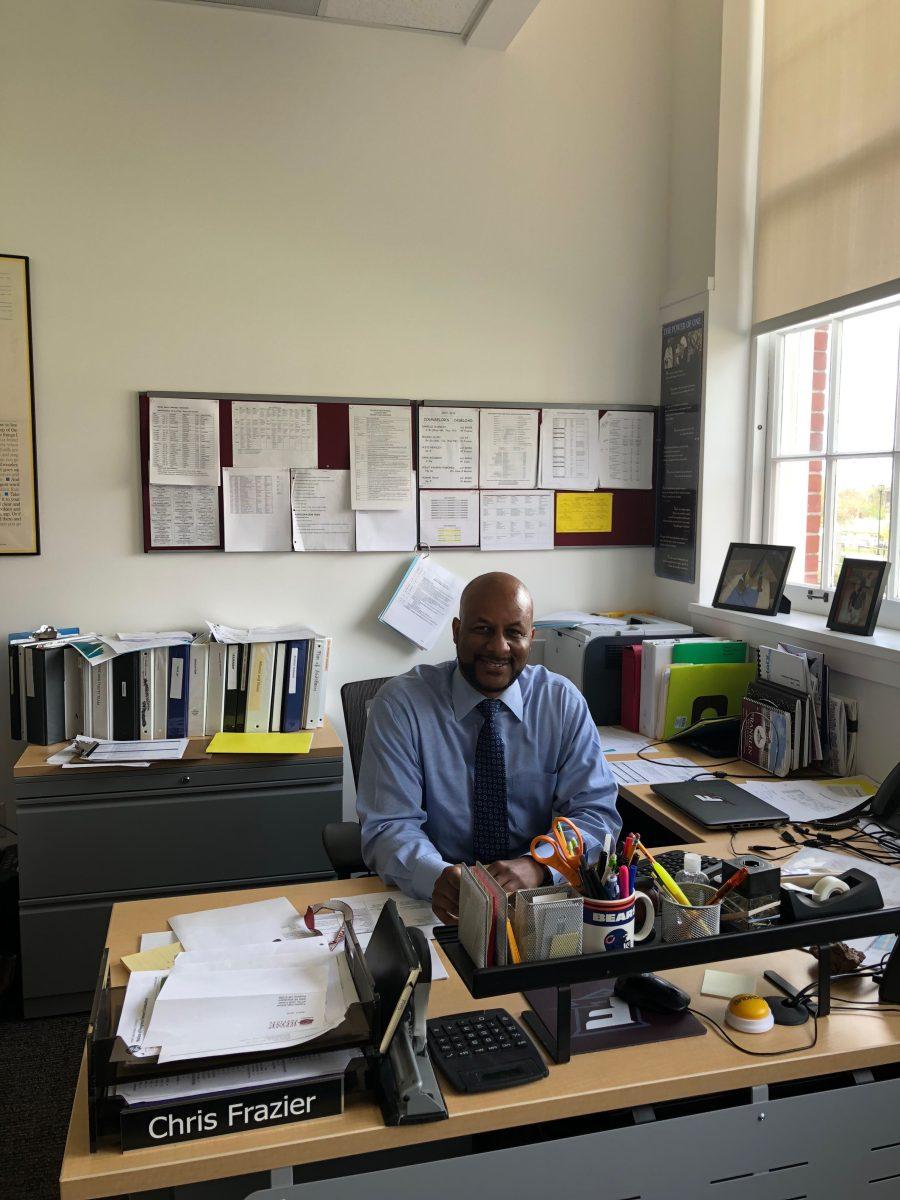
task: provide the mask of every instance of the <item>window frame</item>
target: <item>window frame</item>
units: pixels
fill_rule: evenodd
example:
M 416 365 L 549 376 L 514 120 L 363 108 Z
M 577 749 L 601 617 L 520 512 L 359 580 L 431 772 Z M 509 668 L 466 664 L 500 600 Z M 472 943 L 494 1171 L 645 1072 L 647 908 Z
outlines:
M 892 464 L 891 487 L 891 524 L 887 555 L 891 565 L 886 581 L 886 595 L 876 625 L 900 630 L 900 425 L 900 345 L 898 358 L 893 447 L 875 451 L 834 451 L 837 415 L 842 332 L 844 320 L 889 307 L 900 307 L 900 296 L 895 295 L 872 302 L 772 328 L 756 335 L 755 385 L 751 390 L 751 412 L 757 432 L 764 432 L 761 461 L 751 474 L 757 484 L 755 509 L 759 516 L 747 524 L 760 525 L 763 542 L 774 542 L 774 506 L 776 467 L 780 462 L 821 460 L 823 464 L 823 506 L 821 564 L 822 579 L 830 579 L 833 549 L 836 465 L 841 459 L 889 458 Z M 779 440 L 785 339 L 787 335 L 829 326 L 829 365 L 827 383 L 827 417 L 824 450 L 801 453 L 780 453 Z M 784 592 L 796 610 L 827 616 L 834 593 L 833 586 L 789 583 Z M 797 547 L 797 553 L 805 553 L 805 547 Z

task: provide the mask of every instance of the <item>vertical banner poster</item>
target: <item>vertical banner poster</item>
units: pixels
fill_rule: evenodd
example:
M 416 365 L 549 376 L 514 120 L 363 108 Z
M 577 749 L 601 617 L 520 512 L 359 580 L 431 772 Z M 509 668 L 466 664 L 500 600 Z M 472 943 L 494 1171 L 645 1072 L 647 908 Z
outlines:
M 700 442 L 704 339 L 704 313 L 696 314 L 662 326 L 660 421 L 657 472 L 658 489 L 655 546 L 655 576 L 692 584 L 695 579 L 698 494 L 700 465 Z
M 33 388 L 29 292 L 28 258 L 22 256 L 0 255 L 0 554 L 39 554 Z

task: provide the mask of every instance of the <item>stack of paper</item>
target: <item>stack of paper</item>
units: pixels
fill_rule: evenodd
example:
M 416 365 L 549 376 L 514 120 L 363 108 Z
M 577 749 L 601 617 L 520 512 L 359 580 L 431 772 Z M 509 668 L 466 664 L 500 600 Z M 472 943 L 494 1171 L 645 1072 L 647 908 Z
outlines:
M 303 940 L 236 947 L 232 950 L 186 952 L 178 956 L 157 997 L 146 1034 L 146 1042 L 159 1048 L 158 1062 L 291 1047 L 316 1038 L 343 1022 L 346 1011 L 337 957 L 333 957 L 323 939 L 311 938 Z
M 355 995 L 344 952 L 331 953 L 324 938 L 299 936 L 299 914 L 285 897 L 173 917 L 170 923 L 185 951 L 176 955 L 170 970 L 132 970 L 117 1032 L 137 1056 L 156 1056 L 160 1062 L 291 1047 L 309 1041 L 341 1024 Z

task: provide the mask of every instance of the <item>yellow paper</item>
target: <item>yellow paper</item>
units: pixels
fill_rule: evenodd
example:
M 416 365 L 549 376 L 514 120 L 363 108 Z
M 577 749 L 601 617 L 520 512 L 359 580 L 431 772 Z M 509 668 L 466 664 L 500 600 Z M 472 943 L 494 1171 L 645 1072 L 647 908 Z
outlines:
M 309 752 L 313 736 L 312 731 L 289 733 L 217 733 L 207 746 L 207 753 L 248 754 L 305 754 Z
M 612 492 L 559 492 L 556 499 L 556 533 L 608 533 L 612 531 Z
M 167 970 L 173 966 L 175 958 L 184 949 L 178 941 L 159 946 L 149 950 L 121 957 L 123 964 L 131 971 L 158 970 Z

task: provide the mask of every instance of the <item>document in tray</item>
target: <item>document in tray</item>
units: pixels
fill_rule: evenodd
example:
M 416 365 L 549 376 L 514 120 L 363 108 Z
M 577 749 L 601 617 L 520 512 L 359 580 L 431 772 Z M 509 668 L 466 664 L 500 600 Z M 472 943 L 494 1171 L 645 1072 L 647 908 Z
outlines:
M 117 1033 L 132 1054 L 138 1057 L 156 1057 L 160 1048 L 153 1046 L 145 1039 L 156 999 L 169 974 L 168 970 L 158 971 L 141 971 L 132 973 L 129 978 L 117 1029 Z
M 178 958 L 157 997 L 146 1036 L 148 1042 L 160 1046 L 159 1061 L 292 1046 L 309 1041 L 341 1023 L 346 1013 L 346 1002 L 326 1011 L 330 975 L 338 976 L 337 960 L 319 938 L 300 942 L 244 948 L 236 957 L 211 952 L 198 958 L 188 953 Z
M 170 918 L 169 924 L 185 950 L 231 949 L 237 946 L 270 942 L 290 935 L 290 931 L 298 927 L 300 919 L 296 909 L 285 896 L 262 901 L 184 914 Z
M 129 1105 L 134 1106 L 195 1097 L 199 1098 L 219 1093 L 280 1084 L 332 1073 L 343 1073 L 351 1061 L 361 1054 L 356 1048 L 350 1048 L 191 1072 L 171 1076 L 147 1078 L 117 1085 L 115 1092 Z
M 463 583 L 461 578 L 442 567 L 428 555 L 417 555 L 412 561 L 397 589 L 379 616 L 379 620 L 395 629 L 423 650 L 431 649 L 451 617 L 455 615 Z

